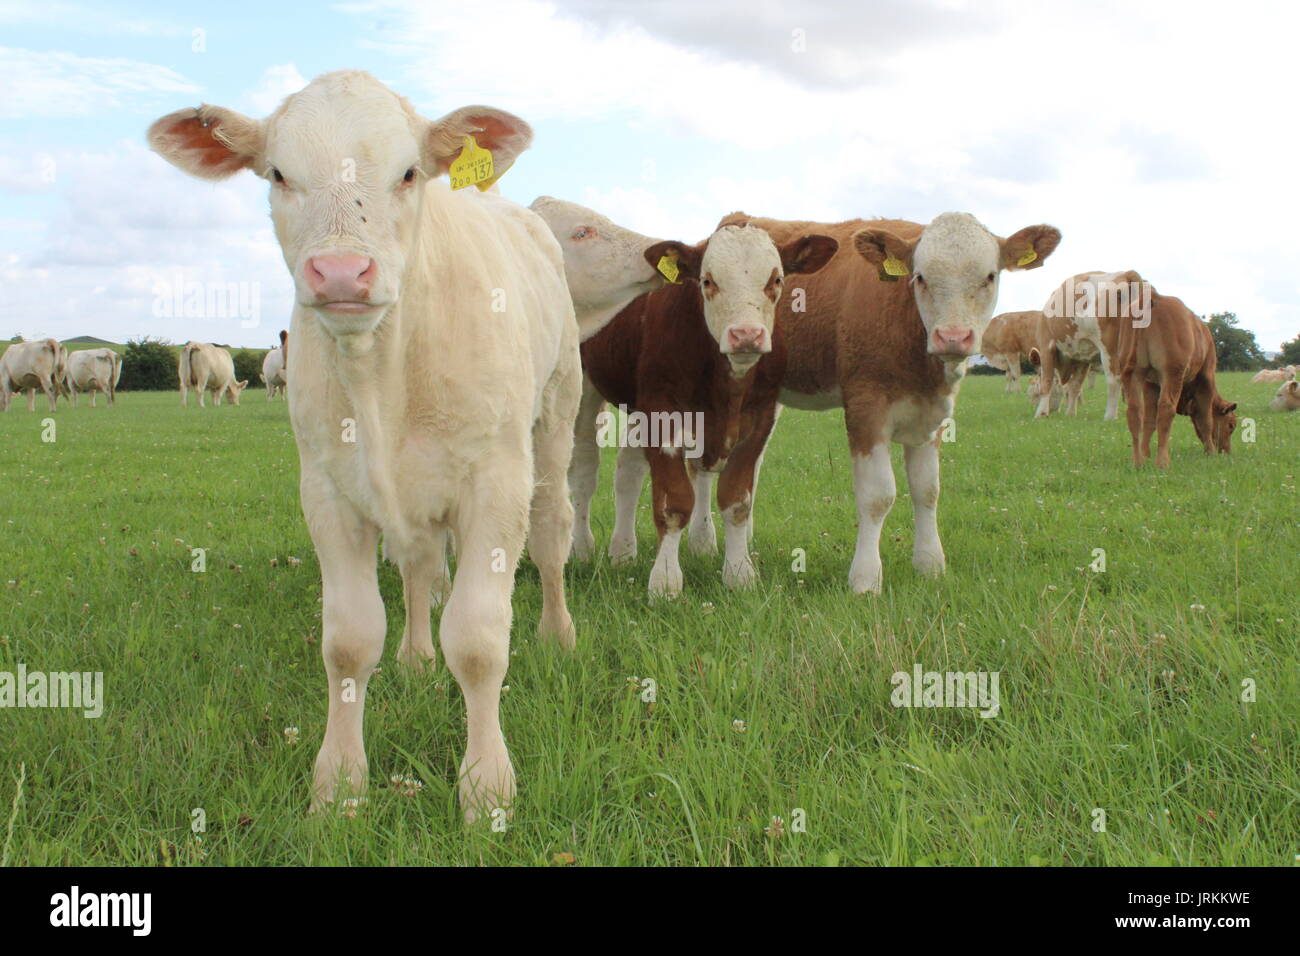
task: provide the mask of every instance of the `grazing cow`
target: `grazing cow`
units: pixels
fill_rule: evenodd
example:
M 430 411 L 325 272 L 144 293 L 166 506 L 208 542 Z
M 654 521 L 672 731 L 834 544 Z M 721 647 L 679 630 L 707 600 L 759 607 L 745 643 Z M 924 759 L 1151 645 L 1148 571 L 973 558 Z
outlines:
M 106 396 L 106 403 L 111 406 L 115 403 L 115 393 L 121 375 L 122 357 L 112 349 L 101 348 L 75 351 L 69 353 L 64 381 L 73 407 L 77 406 L 77 390 L 89 391 L 91 407 L 96 407 L 97 394 L 102 391 Z
M 153 148 L 180 168 L 204 178 L 221 178 L 246 167 L 271 181 L 271 217 L 297 292 L 290 330 L 295 352 L 290 415 L 300 456 L 302 505 L 324 579 L 322 653 L 328 680 L 328 718 L 314 773 L 313 808 L 365 789 L 368 769 L 361 727 L 368 681 L 381 657 L 386 633 L 385 609 L 377 578 L 377 537 L 402 571 L 407 614 L 398 660 L 418 668 L 435 658 L 430 625 L 431 592 L 446 581 L 446 543 L 452 532 L 459 560 L 439 626 L 444 656 L 465 697 L 468 741 L 460 769 L 459 795 L 468 821 L 507 806 L 515 791 L 514 773 L 500 724 L 500 695 L 508 664 L 514 575 L 526 538 L 543 586 L 539 633 L 571 649 L 576 641 L 562 582 L 573 520 L 566 479 L 581 380 L 577 322 L 565 283 L 561 251 L 540 217 L 492 192 L 449 188 L 435 178 L 449 172 L 455 185 L 489 187 L 532 142 L 531 127 L 510 113 L 484 106 L 464 107 L 432 122 L 369 74 L 349 71 L 321 75 L 260 122 L 212 105 L 178 112 L 157 121 L 149 132 Z
M 1126 395 L 1128 424 L 1132 440 L 1134 465 L 1141 465 L 1148 457 L 1152 431 L 1158 432 L 1156 466 L 1167 469 L 1170 458 L 1168 441 L 1175 413 L 1190 416 L 1206 454 L 1230 453 L 1230 437 L 1236 426 L 1235 403 L 1227 403 L 1217 391 L 1215 376 L 1217 361 L 1215 345 L 1209 327 L 1177 297 L 1160 295 L 1134 271 L 1120 274 L 1120 280 L 1133 289 L 1141 288 L 1149 308 L 1144 321 L 1118 321 L 1117 361 Z
M 984 333 L 982 341 L 982 352 L 992 366 L 1006 370 L 1006 391 L 1018 393 L 1022 359 L 1027 359 L 1031 350 L 1037 342 L 1038 324 L 1041 319 L 1041 312 L 1034 310 L 1003 313 L 993 318 Z
M 197 391 L 200 407 L 205 407 L 205 393 L 211 391 L 215 405 L 219 406 L 223 396 L 228 395 L 232 404 L 239 405 L 239 397 L 249 381 L 236 381 L 233 359 L 229 350 L 210 344 L 191 341 L 182 348 L 178 367 L 182 407 L 188 407 L 188 390 L 191 386 Z
M 66 373 L 67 349 L 53 337 L 41 340 L 11 344 L 0 358 L 0 398 L 4 411 L 8 412 L 13 394 L 27 389 L 28 411 L 35 411 L 35 388 L 40 388 L 48 398 L 51 412 L 57 409 L 57 397 Z
M 617 523 L 610 556 L 617 561 L 635 554 L 635 508 L 645 470 L 651 472 L 653 512 L 660 547 L 649 580 L 650 597 L 676 597 L 683 589 L 678 547 L 700 492 L 707 499 L 713 473 L 719 474 L 718 503 L 725 525 L 724 585 L 733 588 L 752 586 L 757 577 L 746 546 L 755 463 L 775 422 L 780 377 L 765 370 L 778 368 L 784 347 L 774 321 L 786 274 L 813 274 L 831 259 L 839 244 L 825 235 L 801 235 L 777 247 L 764 229 L 725 225 L 697 246 L 667 240 L 643 250 L 646 263 L 674 262 L 679 283 L 637 298 L 582 346 L 583 372 L 603 399 L 642 417 L 653 436 L 621 459 L 635 478 L 616 487 Z M 577 440 L 592 447 L 581 459 L 593 472 L 574 480 L 575 487 L 594 491 L 597 438 L 593 423 L 580 423 Z M 578 501 L 578 511 L 588 513 L 588 501 Z
M 1065 391 L 1057 375 L 1053 380 L 1050 392 L 1049 408 L 1053 412 L 1057 411 L 1065 398 Z M 1035 412 L 1039 406 L 1041 396 L 1040 387 L 1041 373 L 1030 376 L 1027 393 L 1031 400 L 1031 413 Z
M 1300 381 L 1293 379 L 1280 386 L 1274 398 L 1270 403 L 1270 408 L 1277 411 L 1295 411 L 1300 409 Z
M 1107 379 L 1107 399 L 1104 420 L 1117 419 L 1121 385 L 1114 358 L 1119 324 L 1126 321 L 1141 321 L 1145 304 L 1141 290 L 1125 290 L 1119 278 L 1128 273 L 1091 271 L 1072 276 L 1053 292 L 1043 310 L 1044 321 L 1038 325 L 1037 360 L 1031 352 L 1030 361 L 1044 371 L 1040 382 L 1052 381 L 1054 373 L 1058 373 L 1067 393 L 1066 414 L 1077 414 L 1081 392 L 1093 364 L 1099 364 Z M 1048 396 L 1041 394 L 1036 417 L 1046 417 L 1050 412 Z
M 1261 370 L 1251 380 L 1251 384 L 1263 383 L 1284 382 L 1296 379 L 1300 366 L 1290 365 L 1277 369 Z
M 1006 239 L 995 236 L 967 213 L 944 213 L 927 226 L 898 220 L 856 220 L 835 224 L 759 219 L 733 212 L 720 225 L 753 224 L 767 230 L 778 246 L 810 231 L 836 238 L 840 249 L 824 269 L 791 285 L 778 310 L 778 327 L 784 329 L 785 353 L 781 369 L 780 403 L 813 411 L 844 407 L 859 518 L 858 540 L 848 579 L 855 593 L 881 591 L 880 532 L 896 497 L 889 443 L 902 443 L 915 520 L 914 567 L 924 573 L 942 573 L 946 563 L 936 524 L 939 487 L 938 429 L 951 416 L 968 357 L 979 352 L 981 336 L 993 314 L 1001 270 L 1037 269 L 1059 244 L 1060 232 L 1047 224 L 1027 227 Z
M 269 350 L 263 361 L 261 380 L 266 385 L 268 401 L 274 398 L 277 393 L 284 395 L 287 378 L 287 343 L 288 335 L 287 331 L 281 330 L 280 335 L 281 345 Z

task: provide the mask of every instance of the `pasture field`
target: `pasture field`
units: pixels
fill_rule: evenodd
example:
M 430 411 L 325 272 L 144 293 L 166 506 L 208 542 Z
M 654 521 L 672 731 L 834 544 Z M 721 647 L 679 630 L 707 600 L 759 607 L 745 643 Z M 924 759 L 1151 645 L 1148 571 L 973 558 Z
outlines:
M 392 658 L 402 630 L 401 581 L 395 566 L 382 567 L 390 640 L 366 703 L 371 795 L 355 816 L 306 814 L 310 772 L 325 722 L 318 569 L 298 504 L 297 461 L 285 405 L 250 387 L 240 408 L 180 409 L 176 393 L 121 393 L 117 409 L 59 408 L 56 442 L 41 442 L 43 412 L 0 415 L 0 671 L 103 671 L 105 706 L 97 720 L 69 710 L 0 709 L 0 838 L 4 862 L 35 865 L 544 864 L 738 864 L 1292 865 L 1300 852 L 1300 600 L 1298 596 L 1300 419 L 1264 407 L 1276 388 L 1224 373 L 1219 389 L 1257 424 L 1254 444 L 1235 437 L 1232 457 L 1205 458 L 1186 418 L 1176 420 L 1171 470 L 1132 469 L 1125 421 L 1102 422 L 1104 382 L 1086 392 L 1082 417 L 1031 421 L 1028 397 L 1003 393 L 1002 377 L 970 377 L 958 405 L 956 441 L 945 445 L 940 523 L 950 570 L 937 581 L 912 572 L 910 508 L 898 450 L 899 499 L 883 534 L 884 594 L 855 598 L 846 585 L 857 523 L 841 414 L 785 411 L 763 466 L 754 545 L 763 581 L 754 593 L 725 592 L 718 559 L 684 555 L 684 599 L 651 607 L 645 596 L 655 537 L 645 510 L 635 566 L 570 563 L 567 578 L 579 649 L 568 654 L 533 639 L 541 599 L 535 569 L 521 565 L 503 722 L 520 783 L 513 816 L 504 832 L 462 825 L 454 784 L 464 738 L 462 698 L 444 665 L 425 675 L 402 672 Z M 891 673 L 992 670 L 1000 675 L 1000 712 L 892 707 Z M 594 521 L 602 556 L 612 522 L 612 451 L 606 451 Z M 423 781 L 413 796 L 388 783 L 391 774 Z M 191 571 L 191 547 L 207 548 L 205 572 Z M 805 549 L 806 571 L 792 571 L 792 549 Z M 201 841 L 190 830 L 197 809 L 207 821 Z

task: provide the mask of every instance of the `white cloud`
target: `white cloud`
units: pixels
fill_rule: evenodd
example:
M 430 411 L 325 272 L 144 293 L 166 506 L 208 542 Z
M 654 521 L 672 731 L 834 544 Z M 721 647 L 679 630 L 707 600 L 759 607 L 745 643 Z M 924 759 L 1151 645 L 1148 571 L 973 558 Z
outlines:
M 252 116 L 258 118 L 268 115 L 276 109 L 284 98 L 304 88 L 308 81 L 303 77 L 294 63 L 268 67 L 263 73 L 257 85 L 244 94 L 244 100 Z
M 569 187 L 569 194 L 642 231 L 700 237 L 729 209 L 794 218 L 904 217 L 925 220 L 950 208 L 971 211 L 998 233 L 1043 220 L 1060 226 L 1066 239 L 1047 268 L 1007 279 L 1002 297 L 1005 308 L 1035 308 L 1064 275 L 1087 268 L 1136 268 L 1201 313 L 1233 308 L 1269 349 L 1300 331 L 1300 303 L 1286 277 L 1300 258 L 1300 203 L 1291 185 L 1300 129 L 1279 114 L 1278 91 L 1300 88 L 1298 61 L 1290 49 L 1300 11 L 1247 0 L 1224 17 L 1222 4 L 1093 2 L 1029 5 L 1012 0 L 899 8 L 896 4 L 697 2 L 669 0 L 619 7 L 576 0 L 548 4 L 502 0 L 494 6 L 491 57 L 484 57 L 480 24 L 454 8 L 379 0 L 348 8 L 367 17 L 367 42 L 393 59 L 401 91 L 440 110 L 468 102 L 496 102 L 533 120 L 585 121 L 603 138 L 630 122 L 694 140 L 698 155 L 694 188 L 642 183 L 640 160 L 631 159 L 625 184 Z M 742 147 L 753 161 L 728 169 L 710 152 L 713 143 Z M 791 28 L 807 25 L 807 50 L 796 54 L 789 44 Z M 563 196 L 563 182 L 545 190 Z
M 0 301 L 0 336 L 50 334 L 64 338 L 87 333 L 115 341 L 146 334 L 184 341 L 190 338 L 255 345 L 285 324 L 292 308 L 292 287 L 266 212 L 265 184 L 252 177 L 238 177 L 213 185 L 188 178 L 137 143 L 122 142 L 108 153 L 59 153 L 59 205 L 42 234 L 31 228 L 34 252 L 14 252 L 0 257 L 0 281 L 7 293 Z M 224 315 L 184 319 L 156 315 L 155 301 L 161 289 L 170 289 L 182 283 L 204 283 L 207 289 L 234 282 L 258 298 L 258 326 L 244 327 L 244 316 L 232 309 Z
M 92 116 L 102 112 L 126 110 L 138 111 L 155 109 L 158 104 L 197 93 L 199 88 L 171 69 L 153 64 L 117 57 L 83 57 L 67 52 L 41 52 L 0 46 L 0 118 L 54 118 Z

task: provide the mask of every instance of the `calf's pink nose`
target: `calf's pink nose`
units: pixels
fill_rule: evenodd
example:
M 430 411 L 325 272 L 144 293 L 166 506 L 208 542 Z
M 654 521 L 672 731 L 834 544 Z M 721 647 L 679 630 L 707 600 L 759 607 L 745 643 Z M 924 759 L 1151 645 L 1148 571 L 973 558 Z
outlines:
M 762 350 L 765 339 L 766 330 L 760 326 L 730 326 L 727 331 L 727 343 L 733 353 L 757 352 Z
M 326 302 L 362 299 L 366 297 L 376 276 L 377 268 L 373 260 L 360 254 L 314 256 L 306 261 L 305 274 L 309 287 L 321 299 Z
M 969 354 L 973 351 L 975 344 L 975 336 L 973 328 L 967 327 L 952 327 L 946 328 L 940 327 L 935 329 L 933 339 L 938 351 L 955 354 Z

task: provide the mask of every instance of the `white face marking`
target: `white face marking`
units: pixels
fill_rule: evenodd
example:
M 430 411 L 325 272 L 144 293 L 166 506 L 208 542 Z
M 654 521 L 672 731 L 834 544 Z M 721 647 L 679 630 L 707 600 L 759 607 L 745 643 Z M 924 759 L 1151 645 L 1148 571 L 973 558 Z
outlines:
M 944 213 L 935 219 L 923 232 L 913 254 L 912 285 L 919 312 L 927 333 L 927 346 L 931 354 L 948 354 L 960 358 L 980 351 L 982 336 L 995 310 L 1000 272 L 1000 247 L 996 238 L 971 215 L 964 213 Z
M 735 373 L 744 375 L 772 346 L 772 332 L 783 279 L 780 255 L 767 232 L 755 226 L 727 226 L 714 233 L 709 240 L 700 265 L 700 290 L 703 296 L 705 320 L 710 334 L 719 344 L 720 351 L 727 356 Z M 766 290 L 771 282 L 774 269 L 777 277 L 775 298 L 769 296 Z
M 271 214 L 285 260 L 294 279 L 300 305 L 318 305 L 318 294 L 308 286 L 305 270 L 309 259 L 320 256 L 354 256 L 373 261 L 376 270 L 368 291 L 369 313 L 332 315 L 320 309 L 321 321 L 334 332 L 372 329 L 400 295 L 400 283 L 415 238 L 420 195 L 427 170 L 421 170 L 423 138 L 429 125 L 403 100 L 366 73 L 341 73 L 324 75 L 291 97 L 265 122 L 266 146 L 255 170 L 271 182 Z M 405 176 L 410 169 L 417 170 L 409 182 Z
M 619 226 L 601 214 L 577 204 L 549 197 L 539 197 L 529 207 L 544 220 L 558 241 L 563 252 L 567 282 L 580 322 L 585 314 L 612 309 L 619 310 L 636 297 L 659 286 L 661 281 L 657 273 L 644 257 L 644 252 L 655 240 Z

